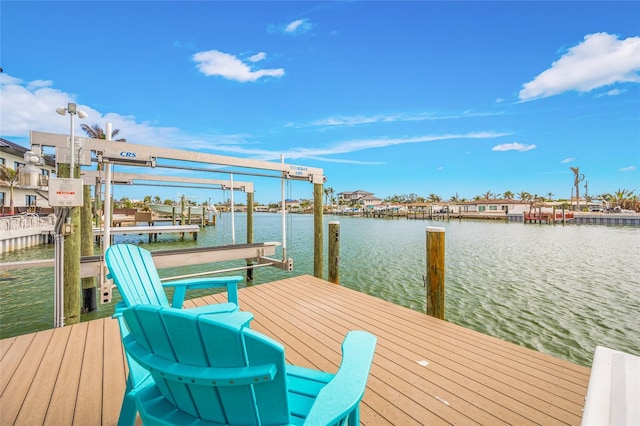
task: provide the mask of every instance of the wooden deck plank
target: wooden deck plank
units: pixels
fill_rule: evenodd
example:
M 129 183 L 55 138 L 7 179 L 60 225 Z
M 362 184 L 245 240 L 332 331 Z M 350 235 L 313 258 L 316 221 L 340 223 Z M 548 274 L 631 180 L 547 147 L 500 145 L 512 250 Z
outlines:
M 78 398 L 73 418 L 73 424 L 81 426 L 101 425 L 102 421 L 102 394 L 96 390 L 102 389 L 103 385 L 102 381 L 103 377 L 104 331 L 104 321 L 89 321 L 88 326 L 81 363 L 81 367 L 78 388 L 78 395 L 82 395 L 82 398 Z
M 89 326 L 89 321 L 84 323 L 76 324 L 72 327 L 64 352 L 57 375 L 50 402 L 44 422 L 45 425 L 71 425 L 73 422 L 75 411 L 77 405 L 79 381 L 81 376 L 82 360 L 85 349 L 85 343 Z
M 126 386 L 126 376 L 128 372 L 117 321 L 109 318 L 104 320 L 104 340 L 103 345 L 104 351 L 103 358 L 104 362 L 102 388 L 102 425 L 115 425 L 119 415 L 122 399 Z
M 58 372 L 60 368 L 69 337 L 71 333 L 72 327 L 62 327 L 54 330 L 49 344 L 47 347 L 41 362 L 38 366 L 34 366 L 37 370 L 28 392 L 23 402 L 16 420 L 16 424 L 21 425 L 39 425 L 44 423 L 44 422 L 55 385 Z M 5 403 L 3 400 L 2 404 L 3 408 Z
M 36 371 L 32 366 L 39 365 L 53 334 L 53 330 L 47 330 L 47 331 L 28 336 L 31 338 L 20 339 L 30 343 L 27 347 L 20 344 L 14 345 L 14 350 L 19 347 L 24 350 L 19 364 L 13 372 L 11 378 L 2 392 L 3 403 L 0 412 L 0 424 L 5 425 L 13 424 L 17 418 L 21 404 L 30 388 Z M 7 373 L 9 373 L 9 368 L 7 368 Z
M 4 339 L 0 340 L 0 360 L 2 360 L 15 341 L 16 341 L 17 337 L 11 337 Z
M 253 328 L 283 343 L 288 362 L 335 373 L 341 361 L 341 343 L 346 333 L 353 329 L 368 330 L 379 338 L 361 410 L 361 420 L 364 425 L 435 424 L 579 424 L 589 376 L 589 369 L 448 323 L 367 295 L 306 276 L 301 276 L 239 290 L 240 307 L 254 314 Z M 0 383 L 6 391 L 0 395 L 3 424 L 116 424 L 124 388 L 127 370 L 116 321 L 107 318 L 68 327 L 0 341 Z M 186 307 L 226 301 L 226 292 L 186 301 Z
M 3 367 L 0 371 L 0 394 L 4 394 L 5 389 L 23 358 L 30 345 L 35 336 L 31 335 L 22 339 L 15 340 L 6 353 L 2 360 Z

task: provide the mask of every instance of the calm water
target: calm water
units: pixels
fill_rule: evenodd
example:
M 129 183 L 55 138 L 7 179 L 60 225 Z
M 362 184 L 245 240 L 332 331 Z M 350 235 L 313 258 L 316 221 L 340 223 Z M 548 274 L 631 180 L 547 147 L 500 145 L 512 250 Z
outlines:
M 634 227 L 524 225 L 515 223 L 462 221 L 441 222 L 372 219 L 327 216 L 324 221 L 339 220 L 341 224 L 340 281 L 342 285 L 424 312 L 426 304 L 422 279 L 425 269 L 425 226 L 440 226 L 446 229 L 446 319 L 451 322 L 584 365 L 590 365 L 595 345 L 602 345 L 640 355 L 640 228 Z M 0 338 L 51 327 L 53 315 L 53 268 L 5 272 L 0 275 Z M 294 275 L 313 274 L 313 218 L 308 215 L 290 215 L 287 220 L 287 254 L 294 259 L 294 272 L 290 274 L 269 267 L 254 271 L 257 284 Z M 229 215 L 223 215 L 218 225 L 201 232 L 197 241 L 178 241 L 175 235 L 162 236 L 162 241 L 148 245 L 145 236 L 119 236 L 117 241 L 139 243 L 151 250 L 168 248 L 231 244 L 231 225 Z M 281 217 L 274 214 L 257 214 L 254 219 L 255 241 L 281 241 Z M 42 246 L 0 256 L 0 262 L 53 257 L 53 246 Z M 245 215 L 236 215 L 236 242 L 245 242 Z M 162 270 L 162 277 L 206 270 L 201 266 Z M 114 305 L 100 305 L 98 312 L 83 316 L 87 320 L 112 315 Z M 225 263 L 216 269 L 243 265 L 242 261 Z

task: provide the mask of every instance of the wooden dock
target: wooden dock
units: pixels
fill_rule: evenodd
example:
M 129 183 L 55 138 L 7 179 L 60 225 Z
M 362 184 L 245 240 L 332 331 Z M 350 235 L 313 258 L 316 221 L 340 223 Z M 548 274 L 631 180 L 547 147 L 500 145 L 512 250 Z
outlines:
M 375 357 L 361 409 L 361 422 L 366 425 L 473 424 L 565 424 L 576 425 L 580 424 L 590 369 L 464 328 L 344 287 L 335 285 L 309 276 L 301 276 L 242 289 L 239 293 L 241 308 L 254 313 L 253 328 L 270 336 L 284 344 L 288 362 L 332 372 L 337 369 L 341 358 L 340 345 L 346 332 L 353 329 L 367 330 L 379 337 Z M 0 340 L 0 424 L 5 425 L 111 425 L 116 424 L 125 384 L 125 364 L 116 321 L 108 318 L 17 337 Z M 223 301 L 225 294 L 218 294 L 188 301 L 190 306 Z

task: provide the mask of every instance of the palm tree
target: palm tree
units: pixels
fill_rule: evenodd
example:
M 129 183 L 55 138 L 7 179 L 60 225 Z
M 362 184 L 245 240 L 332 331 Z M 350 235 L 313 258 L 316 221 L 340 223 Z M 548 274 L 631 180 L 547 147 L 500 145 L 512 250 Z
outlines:
M 579 167 L 570 167 L 570 168 L 574 174 L 574 181 L 575 191 L 577 203 L 576 210 L 580 211 L 579 210 L 580 205 L 579 186 L 580 182 L 582 182 L 585 178 L 584 174 L 580 174 L 579 171 Z
M 106 134 L 102 128 L 97 124 L 90 126 L 85 124 L 81 124 L 81 128 L 90 138 L 99 139 L 106 139 Z M 112 138 L 118 134 L 120 130 L 115 128 L 112 132 Z M 114 141 L 121 142 L 127 142 L 126 138 L 121 138 Z
M 553 201 L 553 196 L 555 195 L 551 192 L 549 192 L 545 195 L 547 196 L 547 200 L 549 201 Z
M 634 190 L 619 189 L 612 194 L 608 193 L 601 196 L 611 204 L 621 208 L 627 208 L 631 207 L 632 209 L 637 210 L 637 200 L 638 196 L 634 194 Z
M 325 201 L 325 205 L 328 205 L 328 202 L 330 198 L 331 198 L 335 191 L 334 190 L 332 187 L 328 187 L 324 189 Z
M 4 165 L 0 165 L 0 181 L 4 185 L 8 186 L 10 191 L 10 199 L 9 214 L 12 215 L 14 214 L 14 188 L 18 182 L 19 176 L 17 171 Z
M 531 201 L 532 195 L 529 193 L 525 191 L 523 191 L 519 193 L 518 196 L 521 200 L 527 201 Z
M 512 191 L 508 190 L 506 191 L 505 191 L 503 195 L 505 199 L 510 200 L 512 200 L 514 197 L 514 193 Z
M 482 199 L 488 200 L 494 198 L 495 196 L 495 194 L 490 190 L 488 191 L 482 195 Z

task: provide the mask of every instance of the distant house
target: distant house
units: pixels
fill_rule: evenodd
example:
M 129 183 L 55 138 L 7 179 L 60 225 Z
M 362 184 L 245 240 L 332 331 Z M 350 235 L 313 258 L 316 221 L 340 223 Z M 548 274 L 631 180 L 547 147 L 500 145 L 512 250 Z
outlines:
M 521 213 L 528 212 L 531 207 L 531 202 L 522 200 L 502 199 L 484 199 L 482 200 L 476 200 L 458 203 L 456 205 L 458 209 L 462 214 L 467 213 L 493 215 L 500 214 L 505 215 L 508 213 Z
M 0 137 L 0 164 L 17 171 L 21 167 L 25 165 L 24 155 L 29 149 Z M 33 190 L 20 188 L 17 181 L 13 188 L 13 195 L 15 211 L 16 213 L 39 207 L 49 207 L 48 201 L 44 197 L 40 196 Z M 8 213 L 10 204 L 10 186 L 5 182 L 0 182 L 0 213 Z M 48 177 L 55 174 L 55 162 L 49 157 L 45 157 L 45 166 L 37 166 L 42 174 Z
M 382 204 L 382 199 L 375 197 L 373 193 L 361 190 L 354 191 L 347 191 L 338 193 L 338 200 L 343 204 L 357 204 L 366 207 L 370 206 L 374 206 Z

